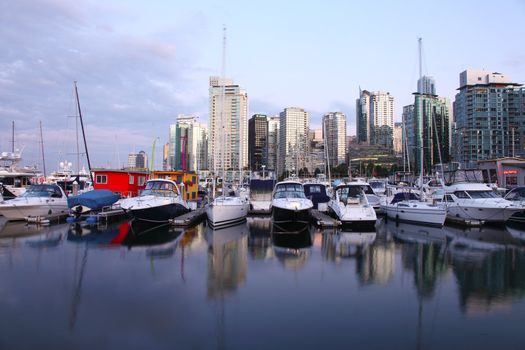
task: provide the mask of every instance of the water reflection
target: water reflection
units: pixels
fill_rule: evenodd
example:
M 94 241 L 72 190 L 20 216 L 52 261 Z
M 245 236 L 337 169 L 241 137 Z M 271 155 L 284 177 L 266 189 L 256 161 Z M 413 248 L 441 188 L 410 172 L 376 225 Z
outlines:
M 215 230 L 208 225 L 206 229 L 206 240 L 208 243 L 208 263 L 207 294 L 208 298 L 222 298 L 231 294 L 246 280 L 247 269 L 248 233 L 248 227 L 246 222 L 235 226 Z
M 300 223 L 296 225 L 288 223 L 286 229 L 281 225 L 272 224 L 271 233 L 274 254 L 283 265 L 286 268 L 297 270 L 305 266 L 311 254 L 313 227 Z
M 265 259 L 269 258 L 274 255 L 272 251 L 271 232 L 271 219 L 267 217 L 253 217 L 248 219 L 248 227 L 250 233 L 248 239 L 248 249 L 250 256 L 253 260 Z

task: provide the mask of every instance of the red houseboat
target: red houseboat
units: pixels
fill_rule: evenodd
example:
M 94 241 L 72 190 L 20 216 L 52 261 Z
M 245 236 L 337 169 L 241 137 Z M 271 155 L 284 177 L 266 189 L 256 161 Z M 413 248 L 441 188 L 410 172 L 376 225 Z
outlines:
M 128 170 L 104 169 L 101 168 L 97 169 L 92 169 L 94 176 L 94 189 L 106 189 L 120 194 L 122 198 L 133 197 L 138 196 L 141 190 L 143 190 L 146 182 L 149 178 L 150 174 L 148 171 L 134 170 Z

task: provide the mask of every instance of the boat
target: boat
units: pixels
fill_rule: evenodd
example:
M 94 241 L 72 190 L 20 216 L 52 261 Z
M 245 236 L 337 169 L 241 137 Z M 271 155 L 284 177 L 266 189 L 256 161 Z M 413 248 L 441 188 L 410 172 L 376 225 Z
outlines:
M 70 212 L 67 203 L 67 197 L 62 188 L 55 184 L 39 184 L 29 186 L 29 187 L 22 196 L 2 203 L 0 205 L 0 213 L 8 220 L 35 220 L 54 219 L 65 216 Z
M 385 195 L 387 183 L 388 183 L 387 180 L 373 178 L 368 180 L 368 184 L 370 185 L 373 190 L 374 193 L 379 196 Z
M 303 184 L 304 189 L 306 197 L 312 201 L 313 205 L 313 209 L 316 209 L 322 212 L 326 212 L 328 209 L 328 203 L 330 199 L 327 193 L 327 189 L 325 184 L 318 182 L 308 182 Z
M 481 225 L 485 223 L 501 223 L 505 222 L 515 214 L 524 211 L 523 206 L 503 198 L 497 195 L 490 186 L 484 183 L 466 182 L 460 182 L 445 187 L 445 199 L 447 207 L 447 220 L 458 223 L 468 225 Z
M 161 223 L 168 222 L 174 218 L 190 211 L 188 204 L 182 197 L 178 187 L 174 181 L 163 179 L 153 179 L 147 181 L 144 189 L 139 196 L 127 198 L 121 201 L 121 207 L 128 216 L 134 219 L 151 223 Z
M 372 206 L 376 212 L 376 213 L 380 213 L 381 211 L 381 198 L 380 196 L 368 182 L 362 181 L 356 181 L 354 182 L 350 182 L 347 184 L 354 185 L 358 185 L 362 188 L 364 193 L 367 198 L 368 202 L 368 204 Z
M 370 205 L 363 189 L 362 183 L 357 183 L 353 183 L 343 184 L 336 187 L 332 197 L 328 204 L 328 209 L 329 213 L 340 221 L 344 228 L 359 229 L 367 228 L 372 230 L 375 226 L 377 218 L 374 208 Z
M 246 220 L 247 215 L 249 208 L 249 204 L 246 198 L 222 195 L 217 197 L 211 202 L 207 204 L 206 209 L 207 220 L 210 225 L 215 228 L 223 227 L 237 224 Z
M 74 219 L 79 219 L 81 215 L 94 214 L 107 208 L 112 209 L 120 198 L 120 194 L 104 189 L 99 190 L 93 190 L 74 196 L 70 196 L 67 200 L 68 206 Z M 117 205 L 119 209 L 121 205 Z
M 525 186 L 520 186 L 513 189 L 506 194 L 504 198 L 505 199 L 514 203 L 522 207 L 523 211 L 516 213 L 509 218 L 506 225 L 513 225 L 520 226 L 525 228 Z
M 6 200 L 15 198 L 21 196 L 31 184 L 31 179 L 37 176 L 37 169 L 25 167 L 20 167 L 19 164 L 21 161 L 21 152 L 17 150 L 13 152 L 4 152 L 0 153 L 0 195 Z
M 310 211 L 313 207 L 312 201 L 306 197 L 303 185 L 299 182 L 294 180 L 287 180 L 277 183 L 272 194 L 271 213 L 273 224 L 297 223 L 308 224 L 310 220 Z
M 421 200 L 421 196 L 413 192 L 397 192 L 390 201 L 382 205 L 382 209 L 387 218 L 393 219 L 400 222 L 419 224 L 427 226 L 436 226 L 440 227 L 444 225 L 447 211 L 445 204 L 434 204 Z
M 272 192 L 276 182 L 274 179 L 266 178 L 260 179 L 250 179 L 250 200 L 250 211 L 254 213 L 269 213 L 272 197 Z

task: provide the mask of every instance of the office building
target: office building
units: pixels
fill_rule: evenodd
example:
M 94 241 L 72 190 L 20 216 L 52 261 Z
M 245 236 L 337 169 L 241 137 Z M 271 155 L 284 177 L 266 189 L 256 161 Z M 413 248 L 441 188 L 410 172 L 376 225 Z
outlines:
M 335 167 L 346 162 L 346 115 L 340 112 L 331 112 L 323 115 L 323 137 L 327 150 L 328 160 L 331 167 Z
M 250 170 L 255 171 L 261 171 L 264 164 L 265 168 L 268 164 L 268 119 L 266 115 L 262 114 L 255 114 L 248 120 L 248 143 L 249 165 Z
M 360 96 L 356 101 L 356 130 L 359 144 L 378 145 L 391 149 L 393 146 L 394 98 L 387 92 L 372 92 L 365 90 L 360 91 Z
M 299 170 L 307 167 L 307 158 L 309 153 L 308 140 L 310 117 L 308 112 L 301 108 L 295 107 L 286 108 L 280 114 L 279 146 L 278 169 L 278 176 L 289 175 L 293 173 L 299 173 Z

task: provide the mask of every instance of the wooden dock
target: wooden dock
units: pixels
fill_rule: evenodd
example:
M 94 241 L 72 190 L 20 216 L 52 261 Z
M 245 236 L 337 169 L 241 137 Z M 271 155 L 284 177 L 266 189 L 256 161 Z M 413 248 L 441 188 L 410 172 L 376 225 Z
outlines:
M 340 222 L 326 214 L 312 208 L 311 212 L 311 216 L 312 220 L 316 225 L 321 227 L 326 228 L 338 227 L 340 224 Z
M 199 208 L 195 210 L 194 210 L 182 215 L 175 218 L 170 221 L 171 225 L 177 227 L 186 227 L 194 224 L 201 221 L 201 220 L 205 218 L 206 215 L 205 208 Z

